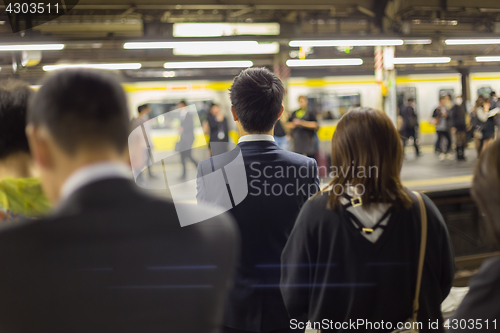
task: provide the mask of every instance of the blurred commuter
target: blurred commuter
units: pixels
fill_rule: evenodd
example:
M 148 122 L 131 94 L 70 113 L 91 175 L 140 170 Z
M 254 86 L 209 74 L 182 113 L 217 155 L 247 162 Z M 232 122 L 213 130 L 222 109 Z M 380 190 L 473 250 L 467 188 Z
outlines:
M 0 331 L 9 332 L 214 332 L 220 323 L 226 287 L 230 277 L 237 245 L 235 241 L 235 227 L 227 214 L 181 229 L 173 203 L 145 194 L 129 179 L 130 171 L 121 158 L 127 146 L 129 123 L 125 92 L 114 79 L 92 71 L 73 70 L 55 73 L 46 80 L 30 103 L 28 117 L 27 133 L 34 160 L 40 169 L 43 187 L 56 208 L 52 214 L 36 222 L 21 223 L 0 232 L 0 267 L 9 274 L 0 274 Z M 200 213 L 201 208 L 192 207 L 193 214 Z
M 455 99 L 455 103 L 450 110 L 451 131 L 455 134 L 456 150 L 457 160 L 462 161 L 466 160 L 465 155 L 465 150 L 467 142 L 466 139 L 466 122 L 467 112 L 461 96 L 459 94 Z
M 489 106 L 493 109 L 497 107 L 500 107 L 500 104 L 498 103 L 498 99 L 495 91 L 492 91 L 490 94 L 491 105 Z
M 180 178 L 182 180 L 186 180 L 186 160 L 190 160 L 197 168 L 198 163 L 192 156 L 192 146 L 194 142 L 194 127 L 193 116 L 188 112 L 187 105 L 185 101 L 181 101 L 176 107 L 181 110 L 180 113 L 180 119 L 181 123 L 179 129 L 180 134 L 180 138 L 176 145 L 175 150 L 180 153 L 183 172 Z
M 498 331 L 498 321 L 500 317 L 500 258 L 497 257 L 484 262 L 479 271 L 472 279 L 469 284 L 469 291 L 456 311 L 450 325 L 451 332 L 460 332 L 464 331 L 485 332 Z M 483 214 L 486 221 L 497 240 L 500 247 L 500 195 L 500 141 L 496 140 L 485 149 L 476 168 L 471 191 L 472 196 Z M 471 326 L 466 325 L 469 329 L 461 329 L 460 322 L 475 323 Z
M 33 177 L 33 164 L 25 131 L 28 100 L 32 93 L 30 87 L 23 82 L 14 80 L 0 81 L 0 222 L 19 220 L 24 217 L 38 216 L 45 213 L 49 210 L 49 204 L 42 190 L 39 178 Z
M 230 91 L 231 111 L 240 135 L 239 142 L 235 150 L 200 162 L 198 169 L 198 202 L 216 203 L 218 199 L 212 195 L 211 188 L 204 181 L 206 176 L 222 170 L 229 181 L 227 186 L 231 193 L 231 202 L 235 202 L 229 212 L 235 217 L 239 227 L 242 241 L 242 252 L 238 265 L 234 284 L 229 293 L 225 312 L 224 333 L 248 332 L 290 332 L 290 321 L 279 289 L 280 271 L 280 256 L 301 206 L 306 202 L 309 196 L 317 192 L 319 183 L 316 163 L 314 159 L 280 149 L 275 142 L 273 136 L 273 128 L 283 112 L 284 87 L 278 77 L 265 68 L 250 68 L 240 73 L 235 79 Z M 235 172 L 231 166 L 240 152 L 243 158 L 248 192 L 242 201 L 240 187 L 230 186 L 238 180 L 231 179 Z M 227 196 L 225 180 L 222 185 Z
M 475 146 L 478 159 L 482 150 L 483 138 L 483 130 L 485 123 L 478 118 L 478 111 L 483 105 L 485 99 L 483 96 L 479 96 L 476 101 L 474 106 L 471 111 L 471 122 L 474 141 Z M 481 119 L 485 118 L 482 113 Z
M 151 107 L 147 104 L 143 104 L 138 107 L 138 116 L 132 119 L 130 123 L 131 131 L 139 126 L 143 126 L 146 133 L 150 133 L 152 127 L 151 122 L 147 122 L 151 119 L 149 115 L 151 111 Z M 150 178 L 155 178 L 152 172 L 151 167 L 151 162 L 152 147 L 148 146 L 152 143 L 148 142 L 147 148 L 144 152 L 145 160 L 144 158 L 144 163 L 143 167 L 146 167 Z M 144 182 L 143 173 L 141 173 L 138 178 L 139 181 Z
M 318 128 L 318 124 L 315 112 L 308 109 L 308 100 L 306 96 L 300 96 L 298 98 L 300 109 L 293 112 L 288 120 L 288 128 L 292 129 L 293 147 L 294 152 L 305 155 L 314 159 L 317 151 L 316 132 Z
M 286 150 L 290 150 L 290 135 L 287 134 L 285 122 L 286 124 L 286 118 L 285 111 L 280 118 L 276 123 L 276 124 L 274 128 L 274 138 L 276 143 L 281 149 Z
M 210 111 L 207 116 L 207 120 L 203 123 L 203 128 L 206 135 L 209 135 L 209 147 L 211 155 L 212 156 L 218 155 L 227 152 L 229 149 L 229 130 L 228 126 L 227 119 L 220 109 L 220 105 L 214 104 L 210 107 Z
M 434 122 L 437 134 L 437 139 L 435 145 L 435 150 L 439 155 L 441 161 L 447 158 L 452 144 L 450 132 L 450 123 L 448 117 L 448 113 L 447 102 L 448 96 L 441 96 L 439 100 L 439 106 L 434 111 L 432 115 Z M 443 143 L 443 139 L 447 140 L 446 141 L 446 147 L 444 151 L 442 149 Z
M 421 232 L 423 225 L 420 203 L 416 195 L 403 187 L 400 176 L 403 157 L 402 144 L 396 129 L 386 113 L 368 108 L 357 108 L 345 114 L 338 124 L 332 139 L 332 165 L 333 179 L 329 187 L 307 202 L 302 208 L 282 255 L 282 268 L 281 289 L 288 312 L 292 318 L 300 318 L 305 315 L 312 323 L 327 319 L 340 324 L 351 321 L 363 320 L 375 323 L 392 323 L 396 329 L 396 322 L 403 322 L 412 316 L 420 257 L 420 249 L 426 250 L 419 301 L 418 321 L 424 324 L 420 332 L 429 332 L 428 320 L 442 322 L 441 303 L 450 291 L 454 276 L 454 259 L 446 226 L 440 213 L 432 201 L 422 194 L 427 220 L 426 247 L 421 247 Z M 339 332 L 342 330 L 331 328 L 320 332 Z M 359 331 L 373 331 L 362 326 Z
M 476 107 L 476 115 L 481 125 L 481 134 L 477 136 L 479 136 L 482 142 L 480 151 L 483 151 L 491 143 L 495 136 L 495 117 L 498 112 L 499 108 L 491 109 L 491 99 L 483 99 L 482 106 Z
M 401 108 L 400 112 L 403 122 L 401 131 L 403 144 L 403 154 L 408 139 L 412 138 L 415 149 L 415 152 L 417 157 L 421 156 L 418 145 L 418 139 L 417 135 L 419 128 L 419 124 L 417 115 L 414 108 L 414 99 L 409 97 L 407 105 Z

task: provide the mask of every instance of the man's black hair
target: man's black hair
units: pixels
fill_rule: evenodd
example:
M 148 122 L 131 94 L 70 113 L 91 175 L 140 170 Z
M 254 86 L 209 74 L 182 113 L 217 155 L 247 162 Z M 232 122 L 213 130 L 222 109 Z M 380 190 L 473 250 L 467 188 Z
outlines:
M 99 72 L 79 69 L 80 70 L 66 70 L 58 72 L 48 77 L 29 104 L 28 113 L 28 122 L 36 126 L 41 125 L 46 126 L 58 145 L 69 154 L 73 154 L 82 146 L 98 149 L 103 145 L 113 145 L 119 153 L 127 147 L 129 128 L 129 117 L 125 93 L 120 85 L 114 78 Z
M 408 98 L 407 102 L 414 102 L 414 98 Z
M 247 132 L 258 133 L 262 133 L 269 132 L 273 127 L 278 119 L 278 116 L 281 110 L 284 92 L 285 91 L 282 83 L 278 77 L 265 68 L 250 68 L 243 71 L 236 77 L 230 90 L 230 99 L 242 126 Z
M 29 148 L 27 138 L 25 133 L 27 109 L 28 101 L 32 93 L 29 85 L 21 81 L 15 80 L 6 80 L 0 82 L 0 160 L 14 153 L 29 153 Z
M 148 108 L 150 106 L 147 104 L 143 104 L 139 106 L 138 107 L 138 113 L 141 113 L 143 110 Z
M 497 94 L 496 93 L 495 91 L 491 91 L 490 96 L 491 97 L 492 97 Z
M 182 105 L 187 106 L 187 104 L 185 100 L 181 100 L 178 104 L 184 104 Z

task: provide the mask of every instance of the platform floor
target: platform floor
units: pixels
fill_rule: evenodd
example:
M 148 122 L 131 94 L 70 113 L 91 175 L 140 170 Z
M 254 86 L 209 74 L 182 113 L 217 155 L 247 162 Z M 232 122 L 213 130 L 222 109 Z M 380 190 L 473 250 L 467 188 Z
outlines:
M 477 155 L 474 148 L 467 149 L 465 153 L 467 161 L 457 161 L 454 155 L 449 157 L 453 159 L 440 161 L 438 156 L 434 154 L 433 146 L 425 146 L 421 149 L 424 155 L 416 159 L 413 148 L 407 147 L 406 152 L 406 157 L 404 161 L 401 176 L 404 185 L 412 190 L 417 190 L 426 191 L 456 189 L 457 188 L 470 187 L 475 166 L 477 162 Z
M 477 155 L 474 148 L 470 148 L 466 150 L 467 161 L 457 161 L 454 155 L 450 154 L 448 159 L 440 161 L 438 156 L 435 154 L 432 146 L 423 146 L 421 149 L 424 155 L 416 159 L 413 147 L 407 147 L 401 175 L 404 185 L 412 190 L 425 191 L 445 190 L 470 187 L 475 166 L 477 162 Z M 163 168 L 159 165 L 152 167 L 152 171 L 156 178 L 149 178 L 147 171 L 143 172 L 145 174 L 139 185 L 164 197 L 172 198 L 172 194 L 169 188 L 165 184 Z M 188 164 L 188 178 L 192 180 L 176 186 L 176 199 L 185 202 L 196 203 L 196 177 L 197 171 L 193 164 Z M 165 169 L 169 179 L 175 179 L 179 178 L 182 172 L 182 167 L 180 163 L 166 165 Z M 330 178 L 323 178 L 320 183 L 324 188 L 329 182 Z

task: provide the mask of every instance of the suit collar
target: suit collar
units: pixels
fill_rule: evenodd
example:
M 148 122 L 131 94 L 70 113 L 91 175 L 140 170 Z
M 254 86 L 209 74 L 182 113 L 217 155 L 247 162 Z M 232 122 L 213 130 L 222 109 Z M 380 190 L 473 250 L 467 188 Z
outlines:
M 244 141 L 246 142 L 242 142 L 238 143 L 238 148 L 239 146 L 242 150 L 251 149 L 260 149 L 277 150 L 281 150 L 281 148 L 273 141 Z

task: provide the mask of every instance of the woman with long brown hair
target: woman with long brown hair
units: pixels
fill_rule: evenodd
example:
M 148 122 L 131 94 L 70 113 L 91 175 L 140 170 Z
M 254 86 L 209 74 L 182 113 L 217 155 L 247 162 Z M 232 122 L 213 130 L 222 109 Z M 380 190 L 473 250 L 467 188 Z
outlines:
M 450 291 L 454 273 L 454 260 L 447 230 L 442 217 L 433 203 L 426 196 L 422 195 L 427 218 L 427 246 L 421 247 L 421 217 L 417 196 L 403 187 L 400 176 L 403 158 L 403 149 L 397 130 L 385 113 L 369 108 L 357 108 L 345 114 L 338 124 L 332 139 L 332 180 L 328 188 L 311 199 L 303 206 L 282 255 L 282 269 L 281 288 L 283 297 L 291 318 L 307 318 L 312 322 L 311 327 L 327 332 L 346 330 L 345 323 L 361 320 L 378 324 L 378 328 L 371 326 L 356 326 L 359 331 L 391 331 L 411 316 L 417 281 L 420 248 L 426 249 L 419 300 L 418 319 L 422 324 L 421 332 L 429 331 L 429 319 L 441 327 L 442 318 L 440 305 Z M 383 320 L 387 325 L 379 326 Z
M 470 290 L 455 313 L 455 317 L 449 321 L 449 328 L 454 332 L 471 331 L 471 327 L 476 331 L 497 331 L 500 327 L 500 258 L 495 258 L 484 262 L 479 271 L 470 283 Z M 472 196 L 483 214 L 500 248 L 500 141 L 496 140 L 489 145 L 481 155 L 475 171 L 471 192 Z M 468 329 L 459 329 L 464 327 L 465 322 Z

